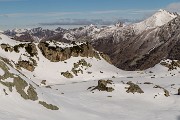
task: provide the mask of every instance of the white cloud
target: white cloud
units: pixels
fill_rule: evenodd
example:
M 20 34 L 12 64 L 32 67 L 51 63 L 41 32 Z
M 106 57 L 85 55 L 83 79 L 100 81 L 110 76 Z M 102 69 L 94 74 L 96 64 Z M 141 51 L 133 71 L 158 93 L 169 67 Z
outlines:
M 167 6 L 166 9 L 172 12 L 180 12 L 180 2 L 175 2 L 177 3 L 172 3 Z
M 44 17 L 53 17 L 67 15 L 72 15 L 83 14 L 80 12 L 50 12 L 48 13 L 16 13 L 4 14 L 0 14 L 0 17 L 24 17 L 28 16 L 33 17 L 39 16 Z
M 120 13 L 133 14 L 140 14 L 145 13 L 143 14 L 150 13 L 157 11 L 158 10 L 148 10 L 134 9 L 129 9 L 127 10 L 115 10 L 101 11 L 94 11 L 89 13 L 94 14 L 107 14 L 116 13 Z
M 89 14 L 94 15 L 103 14 L 107 15 L 105 14 L 114 14 L 112 13 L 117 14 L 141 14 L 152 13 L 156 11 L 157 10 L 146 10 L 131 9 L 127 10 L 115 10 L 101 11 L 97 11 L 81 12 L 56 12 L 40 13 L 12 13 L 4 14 L 0 14 L 0 17 L 27 17 L 25 16 L 34 17 L 38 16 L 45 17 L 56 17 L 66 15 L 85 15 Z

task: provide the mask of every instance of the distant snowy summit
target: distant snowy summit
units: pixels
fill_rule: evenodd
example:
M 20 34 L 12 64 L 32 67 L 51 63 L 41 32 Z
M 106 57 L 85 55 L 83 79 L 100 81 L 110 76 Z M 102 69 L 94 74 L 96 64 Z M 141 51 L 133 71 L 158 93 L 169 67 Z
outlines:
M 139 33 L 140 33 L 145 30 L 153 28 L 160 26 L 161 26 L 167 23 L 178 16 L 177 15 L 176 13 L 171 13 L 165 10 L 160 9 L 159 11 L 154 14 L 150 17 L 143 21 L 139 23 L 134 24 L 133 26 L 136 32 Z

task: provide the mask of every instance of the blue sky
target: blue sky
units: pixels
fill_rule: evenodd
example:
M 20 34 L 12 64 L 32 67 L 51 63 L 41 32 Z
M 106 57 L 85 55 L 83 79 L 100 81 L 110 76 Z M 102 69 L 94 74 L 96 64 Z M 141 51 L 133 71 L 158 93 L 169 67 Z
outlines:
M 111 21 L 111 20 L 124 19 L 142 19 L 148 16 L 157 10 L 163 8 L 161 9 L 166 9 L 172 11 L 179 11 L 180 7 L 180 0 L 0 0 L 0 29 L 4 29 L 8 28 L 25 26 L 38 25 L 40 24 L 38 23 L 58 23 L 59 21 L 63 21 L 67 20 L 71 21 L 75 19 L 83 21 L 81 20 L 99 19 Z

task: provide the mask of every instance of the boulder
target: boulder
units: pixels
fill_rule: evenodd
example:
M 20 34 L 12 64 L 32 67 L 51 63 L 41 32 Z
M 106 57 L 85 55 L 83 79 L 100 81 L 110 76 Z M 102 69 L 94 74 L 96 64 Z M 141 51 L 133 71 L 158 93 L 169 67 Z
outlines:
M 68 71 L 64 72 L 63 72 L 60 74 L 67 78 L 73 78 L 74 76 Z
M 34 72 L 35 66 L 33 64 L 28 61 L 23 61 L 25 60 L 21 61 L 18 61 L 18 65 L 23 68 L 27 70 L 32 72 L 33 70 Z
M 138 85 L 131 82 L 127 82 L 128 86 L 129 84 L 130 86 L 126 88 L 128 90 L 125 92 L 129 93 L 130 93 L 130 92 L 134 94 L 135 93 L 140 93 L 140 94 L 145 92 L 138 86 Z
M 178 90 L 178 95 L 180 95 L 180 87 Z
M 110 87 L 107 87 L 108 84 L 112 84 L 112 81 L 110 80 L 99 80 L 98 82 L 98 86 L 94 87 L 91 91 L 98 89 L 100 91 L 105 91 L 110 92 L 114 91 L 114 88 Z

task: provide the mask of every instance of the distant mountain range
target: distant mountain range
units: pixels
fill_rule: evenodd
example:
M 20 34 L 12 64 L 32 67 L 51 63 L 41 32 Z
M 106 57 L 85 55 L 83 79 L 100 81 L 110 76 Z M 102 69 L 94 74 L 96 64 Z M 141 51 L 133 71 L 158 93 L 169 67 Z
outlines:
M 178 50 L 179 39 L 178 33 L 179 27 L 179 15 L 176 13 L 171 13 L 164 10 L 160 10 L 153 15 L 145 20 L 141 22 L 128 25 L 126 25 L 121 22 L 114 25 L 101 27 L 100 28 L 94 25 L 71 29 L 58 28 L 54 30 L 42 29 L 43 28 L 25 29 L 16 29 L 4 31 L 4 35 L 5 34 L 11 37 L 16 40 L 21 41 L 31 42 L 35 41 L 36 42 L 53 40 L 56 41 L 68 43 L 75 41 L 81 42 L 84 41 L 91 43 L 95 49 L 106 54 L 110 56 L 113 64 L 119 68 L 126 70 L 146 69 L 153 66 L 158 63 L 163 59 L 168 58 L 178 58 L 179 54 L 177 53 L 173 55 L 171 51 L 176 51 L 174 45 Z M 165 51 L 163 49 L 163 54 L 161 53 L 163 48 Z

